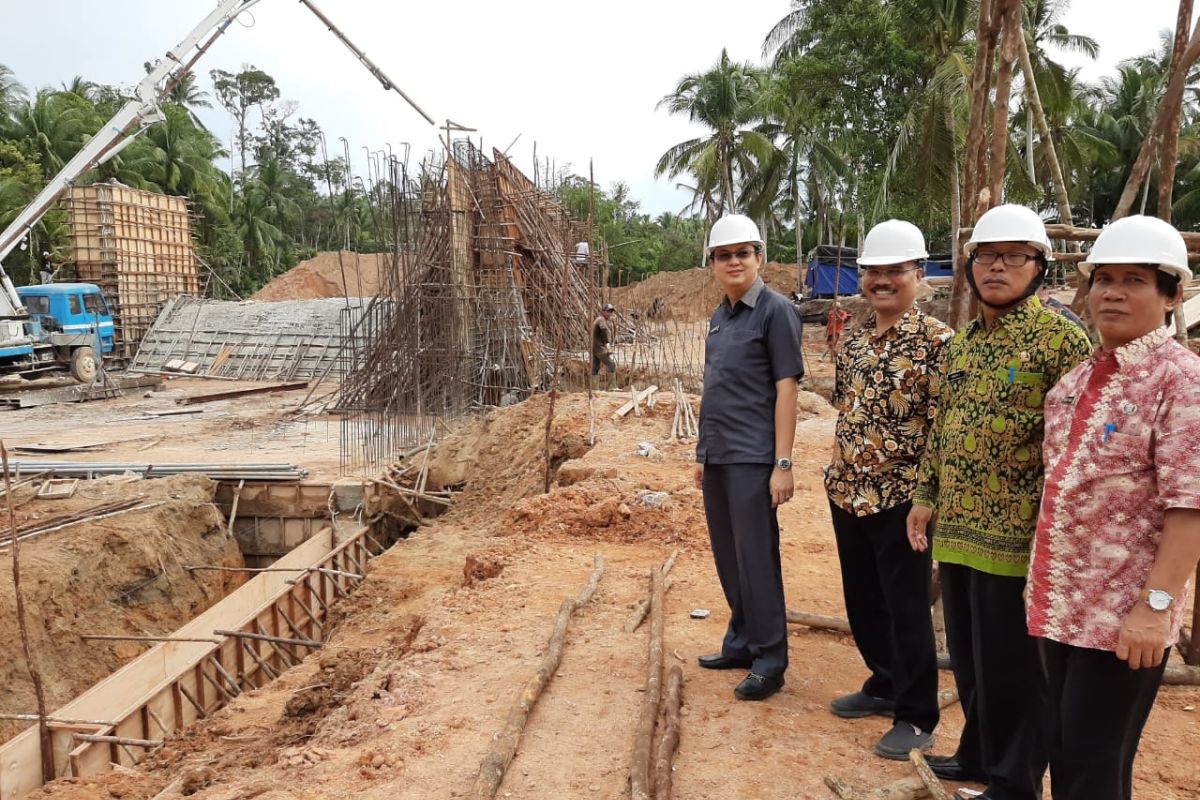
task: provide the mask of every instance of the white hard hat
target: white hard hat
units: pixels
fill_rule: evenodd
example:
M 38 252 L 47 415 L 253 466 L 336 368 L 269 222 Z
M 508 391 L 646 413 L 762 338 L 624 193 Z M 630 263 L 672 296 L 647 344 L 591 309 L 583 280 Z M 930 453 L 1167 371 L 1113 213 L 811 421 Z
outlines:
M 729 214 L 717 220 L 710 231 L 708 243 L 705 251 L 706 255 L 717 247 L 743 243 L 756 243 L 765 248 L 765 240 L 761 237 L 758 227 L 754 221 L 745 215 L 737 214 Z
M 1014 204 L 1005 204 L 994 207 L 983 214 L 974 226 L 970 240 L 965 245 L 965 252 L 968 257 L 972 255 L 979 244 L 1001 242 L 1024 242 L 1039 249 L 1047 261 L 1053 261 L 1053 250 L 1046 232 L 1045 226 L 1039 215 L 1029 208 Z
M 1180 233 L 1168 223 L 1155 217 L 1136 215 L 1116 220 L 1104 228 L 1095 242 L 1086 260 L 1079 265 L 1079 271 L 1085 277 L 1090 276 L 1093 267 L 1106 264 L 1132 264 L 1155 265 L 1161 270 L 1178 276 L 1185 283 L 1192 279 L 1192 272 L 1188 264 L 1187 247 Z
M 902 220 L 890 219 L 875 225 L 866 235 L 861 253 L 856 262 L 861 266 L 880 266 L 896 264 L 928 258 L 923 234 L 914 224 Z

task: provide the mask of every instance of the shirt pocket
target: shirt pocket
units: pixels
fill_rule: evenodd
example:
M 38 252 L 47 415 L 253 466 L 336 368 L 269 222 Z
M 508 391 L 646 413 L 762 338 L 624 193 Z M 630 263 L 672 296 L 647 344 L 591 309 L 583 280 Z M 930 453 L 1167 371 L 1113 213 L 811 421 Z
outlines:
M 1105 437 L 1100 433 L 1088 434 L 1102 437 L 1095 449 L 1095 464 L 1100 475 L 1111 475 L 1135 473 L 1147 470 L 1152 467 L 1152 437 L 1148 435 L 1131 434 L 1112 431 Z
M 757 374 L 756 370 L 763 369 L 767 361 L 766 345 L 762 333 L 756 330 L 733 330 L 728 332 L 723 348 L 722 366 L 727 373 L 748 374 Z

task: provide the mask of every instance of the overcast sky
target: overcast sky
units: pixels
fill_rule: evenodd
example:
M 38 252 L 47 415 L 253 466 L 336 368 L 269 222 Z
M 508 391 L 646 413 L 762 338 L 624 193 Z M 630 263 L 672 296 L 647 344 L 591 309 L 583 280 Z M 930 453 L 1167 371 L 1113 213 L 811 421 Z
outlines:
M 531 172 L 532 148 L 586 177 L 589 158 L 594 158 L 597 182 L 625 181 L 647 212 L 678 211 L 688 200 L 670 181 L 653 179 L 653 165 L 667 147 L 698 134 L 685 120 L 654 109 L 684 73 L 702 70 L 715 63 L 724 45 L 736 60 L 759 60 L 762 38 L 789 9 L 787 0 L 609 0 L 600 4 L 541 0 L 458 0 L 454 2 L 397 2 L 386 0 L 316 0 L 324 12 L 432 117 L 477 128 L 485 146 L 504 148 L 521 135 L 510 153 L 521 168 Z M 397 95 L 384 90 L 310 12 L 293 0 L 263 0 L 224 35 L 196 66 L 204 89 L 211 89 L 208 71 L 253 64 L 276 78 L 283 97 L 299 103 L 299 115 L 315 118 L 325 130 L 331 150 L 340 152 L 339 135 L 348 138 L 361 175 L 364 145 L 376 149 L 409 141 L 417 154 L 438 146 L 435 131 Z M 77 74 L 99 83 L 131 85 L 143 75 L 142 62 L 157 58 L 183 38 L 215 5 L 215 0 L 1 0 L 0 58 L 28 88 L 62 84 Z M 1154 47 L 1159 29 L 1173 27 L 1178 0 L 1076 0 L 1064 21 L 1073 32 L 1089 34 L 1101 43 L 1101 58 L 1095 63 L 1064 54 L 1063 61 L 1084 66 L 1084 75 L 1093 80 L 1123 59 Z M 205 123 L 228 142 L 232 125 L 223 111 L 200 110 Z

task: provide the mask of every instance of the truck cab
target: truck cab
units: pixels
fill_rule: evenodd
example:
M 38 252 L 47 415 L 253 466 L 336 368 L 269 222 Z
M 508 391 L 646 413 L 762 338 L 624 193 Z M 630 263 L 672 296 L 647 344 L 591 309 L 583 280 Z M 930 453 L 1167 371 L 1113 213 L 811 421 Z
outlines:
M 36 362 L 48 366 L 55 364 L 68 367 L 77 380 L 89 382 L 95 377 L 99 360 L 114 350 L 114 324 L 111 310 L 101 290 L 95 284 L 77 283 L 60 283 L 17 287 L 17 293 L 29 315 Z

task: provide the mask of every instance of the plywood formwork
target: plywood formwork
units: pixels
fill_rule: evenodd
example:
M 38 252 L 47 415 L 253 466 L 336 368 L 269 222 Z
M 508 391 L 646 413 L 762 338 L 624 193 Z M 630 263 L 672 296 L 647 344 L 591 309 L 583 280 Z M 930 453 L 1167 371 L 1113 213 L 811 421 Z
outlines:
M 79 280 L 100 285 L 111 305 L 116 324 L 118 356 L 131 358 L 138 343 L 167 301 L 182 294 L 200 295 L 200 281 L 191 235 L 191 222 L 186 198 L 145 192 L 115 182 L 70 188 L 67 198 L 71 235 L 70 259 Z
M 296 570 L 263 572 L 171 635 L 173 639 L 214 639 L 212 643 L 201 641 L 167 641 L 157 645 L 49 716 L 61 720 L 87 720 L 98 724 L 52 723 L 54 775 L 82 777 L 137 763 L 147 752 L 147 747 L 119 744 L 113 738 L 157 742 L 221 708 L 232 696 L 263 685 L 307 655 L 309 647 L 214 634 L 223 630 L 317 643 L 323 641 L 327 609 L 359 582 L 376 547 L 364 528 L 338 542 L 333 531 L 327 527 L 273 565 Z M 0 800 L 18 800 L 42 785 L 41 747 L 36 725 L 0 746 Z M 76 734 L 102 738 L 98 741 L 81 740 Z

